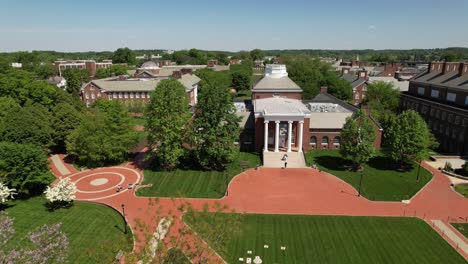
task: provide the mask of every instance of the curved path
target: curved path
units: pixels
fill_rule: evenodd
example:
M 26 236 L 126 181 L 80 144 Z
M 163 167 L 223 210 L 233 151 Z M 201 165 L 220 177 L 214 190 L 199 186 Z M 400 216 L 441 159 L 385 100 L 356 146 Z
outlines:
M 406 204 L 401 202 L 376 202 L 357 196 L 357 191 L 351 186 L 333 175 L 311 169 L 271 169 L 263 168 L 256 170 L 249 170 L 236 176 L 229 185 L 227 195 L 221 199 L 158 198 L 158 206 L 164 211 L 158 216 L 173 214 L 177 218 L 174 225 L 176 230 L 183 224 L 180 220 L 181 214 L 176 208 L 185 202 L 189 202 L 196 208 L 202 208 L 203 204 L 213 205 L 217 202 L 224 204 L 238 212 L 255 213 L 288 214 L 341 215 L 368 216 L 414 216 L 426 220 L 430 225 L 432 220 L 441 220 L 445 223 L 452 222 L 465 222 L 468 216 L 468 199 L 462 197 L 451 189 L 449 179 L 439 171 L 424 163 L 423 166 L 434 174 L 433 179 Z M 102 168 L 75 173 L 64 176 L 71 178 L 77 185 L 78 191 L 76 195 L 78 200 L 94 201 L 111 206 L 121 212 L 121 205 L 125 203 L 125 211 L 128 222 L 141 241 L 136 243 L 135 249 L 141 248 L 146 242 L 136 225 L 138 221 L 143 221 L 149 226 L 151 230 L 155 230 L 157 223 L 153 198 L 135 196 L 134 189 L 125 189 L 116 193 L 118 183 L 126 188 L 129 183 L 140 183 L 143 178 L 142 171 L 130 163 L 123 167 Z M 51 163 L 52 170 L 57 176 L 61 176 L 54 167 L 56 163 Z M 464 257 L 468 259 L 468 252 L 458 249 Z M 453 241 L 444 237 L 455 247 Z M 437 232 L 442 231 L 434 227 Z M 466 238 L 462 238 L 467 243 Z

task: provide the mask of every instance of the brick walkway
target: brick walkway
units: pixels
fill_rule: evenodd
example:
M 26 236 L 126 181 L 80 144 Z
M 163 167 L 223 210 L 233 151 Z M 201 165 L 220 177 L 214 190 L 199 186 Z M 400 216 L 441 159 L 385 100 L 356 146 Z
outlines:
M 201 208 L 205 204 L 212 205 L 217 201 L 238 212 L 255 213 L 289 214 L 330 215 L 378 216 L 401 216 L 418 217 L 425 220 L 442 220 L 446 222 L 464 222 L 468 215 L 468 200 L 456 194 L 450 187 L 450 180 L 441 173 L 424 163 L 424 167 L 434 173 L 433 179 L 417 194 L 406 204 L 399 202 L 375 202 L 357 196 L 357 192 L 353 187 L 332 175 L 310 169 L 269 169 L 249 170 L 235 177 L 228 186 L 228 195 L 220 199 L 195 199 L 185 198 L 179 199 L 159 198 L 159 205 L 164 209 L 161 215 L 172 213 L 181 216 L 176 208 L 185 202 L 189 202 L 196 208 Z M 144 222 L 154 230 L 158 222 L 151 210 L 151 198 L 136 197 L 133 189 L 117 193 L 115 190 L 123 175 L 124 180 L 121 184 L 125 186 L 129 183 L 140 183 L 143 178 L 142 171 L 132 164 L 128 164 L 124 167 L 103 168 L 81 172 L 77 172 L 68 176 L 76 182 L 78 187 L 77 200 L 91 200 L 111 206 L 120 212 L 121 204 L 125 204 L 127 220 L 132 229 L 141 240 L 135 244 L 135 249 L 141 248 L 146 243 L 136 227 L 138 219 Z M 100 185 L 92 185 L 93 180 L 107 178 L 107 183 Z M 170 231 L 175 230 L 183 224 L 178 217 L 174 222 L 174 226 Z M 61 176 L 57 170 L 52 162 L 52 170 L 57 176 Z M 468 255 L 458 248 L 459 252 L 467 259 Z

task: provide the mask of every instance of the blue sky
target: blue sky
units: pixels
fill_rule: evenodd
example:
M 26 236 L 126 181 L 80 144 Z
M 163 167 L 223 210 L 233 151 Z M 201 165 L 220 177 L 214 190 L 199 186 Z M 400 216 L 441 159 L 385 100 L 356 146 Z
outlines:
M 332 0 L 310 1 L 286 0 L 281 1 L 247 0 L 230 1 L 220 0 L 166 0 L 162 1 L 78 0 L 13 0 L 0 0 L 0 51 L 35 50 L 52 50 L 65 51 L 112 50 L 126 46 L 133 49 L 183 49 L 194 48 L 214 50 L 249 50 L 254 48 L 269 49 L 373 49 L 438 48 L 458 46 L 468 47 L 468 0 L 397 0 L 389 1 L 369 0 L 351 1 Z

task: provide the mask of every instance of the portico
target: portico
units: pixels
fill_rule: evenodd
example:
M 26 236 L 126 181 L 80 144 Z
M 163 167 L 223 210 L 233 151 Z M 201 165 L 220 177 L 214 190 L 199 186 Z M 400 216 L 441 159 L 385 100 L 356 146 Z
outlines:
M 292 117 L 287 119 L 269 118 L 265 118 L 264 123 L 264 146 L 263 151 L 268 152 L 271 145 L 274 145 L 273 152 L 280 152 L 280 148 L 285 149 L 286 147 L 286 152 L 293 152 L 293 143 L 297 152 L 302 152 L 304 122 L 303 117 Z M 270 124 L 274 125 L 272 129 Z

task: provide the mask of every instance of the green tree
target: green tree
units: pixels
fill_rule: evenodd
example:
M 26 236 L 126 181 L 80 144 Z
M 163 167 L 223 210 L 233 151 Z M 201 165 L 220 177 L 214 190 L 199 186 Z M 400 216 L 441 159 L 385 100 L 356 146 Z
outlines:
M 219 169 L 223 168 L 225 164 L 232 162 L 234 156 L 235 150 L 234 142 L 239 138 L 239 118 L 236 116 L 234 107 L 229 90 L 224 88 L 218 79 L 208 79 L 202 81 L 197 106 L 195 110 L 195 114 L 194 119 L 190 126 L 189 136 L 189 140 L 194 150 L 196 158 L 202 167 L 210 169 Z
M 51 64 L 43 64 L 35 67 L 34 71 L 38 78 L 39 77 L 41 79 L 46 79 L 56 74 L 56 71 L 53 65 Z
M 80 91 L 82 84 L 88 80 L 89 75 L 89 71 L 75 68 L 64 69 L 66 70 L 63 73 L 63 77 L 65 78 L 67 82 L 66 87 L 66 91 L 70 94 L 77 96 L 79 96 Z
M 155 157 L 160 166 L 167 169 L 175 168 L 178 165 L 179 159 L 184 153 L 183 142 L 183 137 L 184 127 L 187 122 L 189 117 L 188 104 L 188 99 L 183 85 L 178 81 L 174 79 L 169 79 L 161 81 L 151 95 L 151 100 L 146 111 L 146 124 L 145 128 L 148 132 L 148 144 L 151 151 L 151 155 Z
M 353 162 L 353 169 L 358 170 L 362 164 L 366 162 L 375 155 L 374 141 L 376 137 L 376 134 L 374 126 L 372 122 L 361 109 L 353 116 L 347 118 L 340 135 L 341 136 L 340 153 L 344 158 L 350 158 Z
M 352 97 L 352 87 L 350 83 L 346 80 L 342 79 L 337 76 L 332 72 L 330 71 L 326 73 L 327 78 L 326 82 L 329 89 L 329 93 L 342 100 L 346 101 L 351 99 Z
M 237 91 L 244 90 L 249 90 L 250 88 L 251 79 L 251 75 L 248 75 L 248 73 L 241 71 L 237 71 L 239 72 L 234 72 L 232 75 L 232 87 L 236 89 Z
M 460 55 L 455 52 L 451 51 L 447 51 L 441 54 L 441 60 L 443 60 L 447 62 L 454 62 L 460 60 Z
M 371 109 L 372 116 L 378 120 L 384 126 L 385 130 L 392 117 L 395 117 L 398 110 L 400 99 L 400 93 L 398 89 L 391 83 L 381 81 L 377 81 L 372 83 L 367 86 L 366 96 L 363 103 L 369 105 Z
M 122 65 L 112 65 L 110 69 L 111 74 L 115 75 L 116 76 L 122 75 L 126 75 L 128 74 L 127 70 L 128 68 L 126 66 Z
M 52 118 L 53 136 L 53 140 L 54 146 L 59 150 L 65 150 L 66 145 L 65 144 L 66 139 L 71 132 L 80 124 L 81 120 L 81 113 L 75 108 L 71 105 L 67 103 L 58 103 L 52 110 Z
M 48 170 L 48 162 L 46 153 L 42 151 L 39 147 L 27 144 L 21 144 L 9 142 L 0 142 L 0 181 L 16 189 L 22 194 L 38 194 L 42 192 L 46 186 L 52 182 L 54 178 Z
M 255 61 L 256 60 L 263 60 L 264 56 L 264 54 L 262 50 L 258 49 L 254 49 L 250 51 L 250 55 L 251 59 Z
M 6 141 L 24 144 L 31 144 L 42 148 L 46 148 L 50 146 L 52 142 L 52 138 L 51 136 L 53 131 L 50 122 L 51 118 L 50 114 L 45 107 L 36 104 L 24 107 L 16 107 L 9 109 L 4 113 L 3 124 L 1 125 L 2 131 L 1 137 L 3 141 Z
M 408 110 L 403 112 L 394 119 L 392 121 L 387 129 L 385 136 L 386 142 L 385 148 L 387 155 L 400 166 L 411 161 L 420 161 L 428 157 L 430 149 L 436 147 L 437 145 L 429 129 L 424 121 L 418 113 L 412 110 Z
M 95 76 L 97 79 L 101 79 L 105 78 L 110 77 L 110 73 L 111 74 L 109 69 L 105 68 L 100 68 L 96 70 L 96 72 Z
M 137 135 L 131 123 L 131 118 L 127 110 L 118 101 L 110 101 L 98 100 L 92 106 L 89 113 L 84 115 L 79 126 L 71 132 L 66 141 L 66 146 L 68 154 L 72 157 L 77 159 L 79 163 L 91 167 L 103 166 L 109 164 L 117 164 L 124 161 L 128 154 L 131 148 L 135 146 L 137 139 Z
M 129 65 L 135 65 L 136 59 L 135 55 L 132 50 L 128 49 L 130 48 L 124 47 L 126 48 L 118 48 L 115 52 L 114 50 L 113 58 L 112 56 L 113 63 L 126 63 Z

